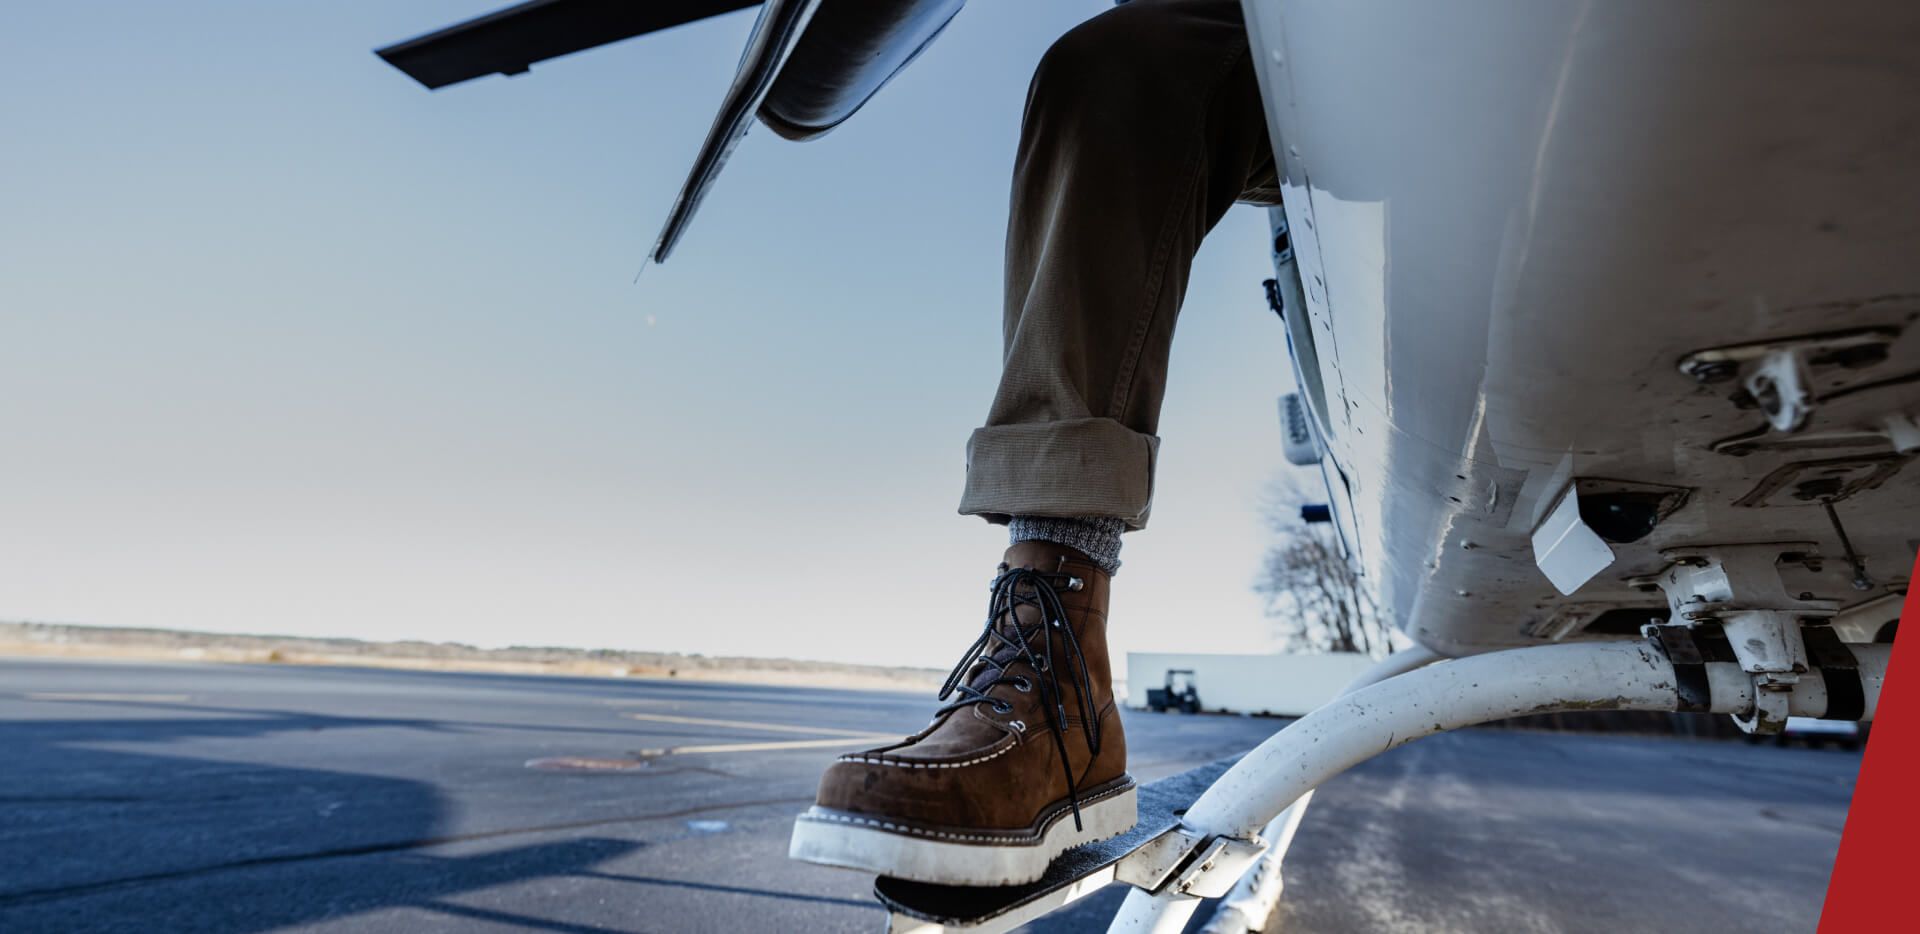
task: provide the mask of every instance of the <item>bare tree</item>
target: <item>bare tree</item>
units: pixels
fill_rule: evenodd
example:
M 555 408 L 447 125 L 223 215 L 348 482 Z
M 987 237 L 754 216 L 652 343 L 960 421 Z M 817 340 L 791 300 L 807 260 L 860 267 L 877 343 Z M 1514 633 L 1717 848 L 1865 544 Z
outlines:
M 1310 650 L 1356 652 L 1382 657 L 1394 648 L 1390 629 L 1368 580 L 1362 578 L 1342 555 L 1336 532 L 1327 524 L 1309 524 L 1300 519 L 1299 508 L 1304 502 L 1325 498 L 1310 496 L 1305 485 L 1283 476 L 1269 496 L 1265 512 L 1276 539 L 1269 548 L 1254 590 L 1265 597 L 1267 615 L 1276 621 L 1277 632 L 1289 645 Z

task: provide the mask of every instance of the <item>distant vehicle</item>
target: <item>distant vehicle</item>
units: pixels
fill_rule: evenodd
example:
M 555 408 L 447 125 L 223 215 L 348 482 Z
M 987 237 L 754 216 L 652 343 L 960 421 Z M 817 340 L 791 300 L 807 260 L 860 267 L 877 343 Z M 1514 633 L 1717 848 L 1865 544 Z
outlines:
M 1148 688 L 1147 693 L 1147 709 L 1156 712 L 1175 710 L 1185 713 L 1198 713 L 1202 710 L 1197 689 L 1195 672 L 1190 669 L 1168 670 L 1163 688 Z

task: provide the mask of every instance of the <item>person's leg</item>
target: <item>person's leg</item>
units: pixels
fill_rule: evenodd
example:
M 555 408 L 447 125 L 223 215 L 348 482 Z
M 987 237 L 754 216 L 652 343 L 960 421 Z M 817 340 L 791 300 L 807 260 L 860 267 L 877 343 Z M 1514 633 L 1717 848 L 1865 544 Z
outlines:
M 986 422 L 970 439 L 961 512 L 1003 523 L 1016 516 L 1117 517 L 1132 531 L 1146 525 L 1151 501 L 1158 421 L 1172 336 L 1193 256 L 1205 234 L 1246 190 L 1270 177 L 1273 163 L 1238 0 L 1135 0 L 1078 26 L 1052 47 L 1033 78 L 1015 169 L 1006 260 L 1003 373 Z
M 1031 86 L 1017 165 L 1008 245 L 1006 367 L 989 421 L 969 445 L 968 484 L 961 511 L 1012 524 L 1015 539 L 995 577 L 985 630 L 951 675 L 940 697 L 948 702 L 924 731 L 893 745 L 839 757 L 822 779 L 817 804 L 796 822 L 791 856 L 935 883 L 987 885 L 1030 883 L 1065 848 L 1122 833 L 1134 823 L 1134 802 L 1105 639 L 1109 581 L 1120 531 L 1144 525 L 1150 498 L 1154 437 L 1174 319 L 1198 241 L 1270 159 L 1237 0 L 1136 0 L 1080 25 L 1052 47 Z

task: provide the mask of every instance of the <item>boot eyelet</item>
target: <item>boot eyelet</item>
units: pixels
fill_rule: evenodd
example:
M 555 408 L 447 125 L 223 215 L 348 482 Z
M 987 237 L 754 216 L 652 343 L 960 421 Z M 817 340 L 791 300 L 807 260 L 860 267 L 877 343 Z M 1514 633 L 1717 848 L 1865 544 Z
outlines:
M 1035 670 L 1041 673 L 1046 673 L 1049 667 L 1046 658 L 1043 656 L 1034 659 L 1033 664 Z
M 1000 714 L 1004 714 L 1012 712 L 1013 706 L 1004 702 L 996 702 L 993 706 L 993 712 Z
M 1023 676 L 1014 678 L 1012 683 L 1016 690 L 1022 693 L 1030 693 L 1033 688 L 1033 684 L 1031 680 Z
M 1013 720 L 1008 723 L 1008 725 L 1018 732 L 1024 733 L 1028 726 L 1021 720 Z

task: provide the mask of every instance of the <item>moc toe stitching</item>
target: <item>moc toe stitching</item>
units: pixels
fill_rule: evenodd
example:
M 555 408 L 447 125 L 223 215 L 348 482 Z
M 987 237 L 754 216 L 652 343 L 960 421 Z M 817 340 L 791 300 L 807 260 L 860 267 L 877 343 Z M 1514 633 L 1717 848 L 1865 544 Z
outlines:
M 1010 743 L 986 755 L 959 761 L 919 761 L 906 759 L 883 757 L 871 757 L 857 754 L 841 755 L 836 761 L 862 764 L 925 769 L 966 767 L 989 761 L 1007 753 L 1017 747 L 1016 743 Z

